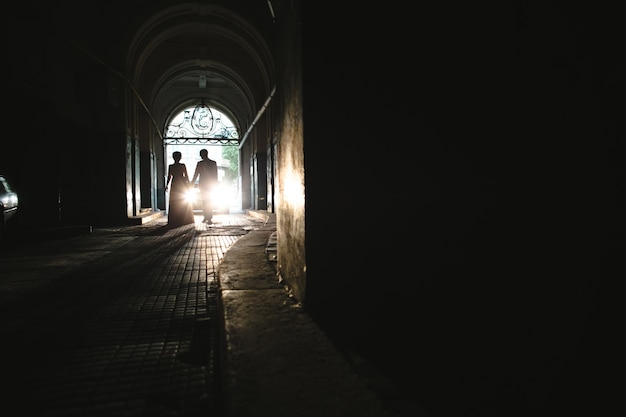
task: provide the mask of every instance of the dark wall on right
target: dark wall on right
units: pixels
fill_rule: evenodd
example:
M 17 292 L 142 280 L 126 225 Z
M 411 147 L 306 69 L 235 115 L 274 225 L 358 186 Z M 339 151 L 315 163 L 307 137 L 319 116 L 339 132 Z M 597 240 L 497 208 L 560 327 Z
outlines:
M 435 416 L 551 416 L 585 412 L 597 415 L 614 405 L 618 389 L 607 382 L 620 351 L 616 333 L 620 330 L 618 287 L 624 275 L 626 162 L 624 138 L 624 31 L 616 10 L 570 2 L 545 2 L 496 10 L 472 4 L 425 6 L 402 10 L 388 6 L 341 11 L 306 3 L 303 27 L 307 290 L 308 308 L 329 333 L 346 348 L 373 359 L 381 370 L 403 382 L 401 386 Z

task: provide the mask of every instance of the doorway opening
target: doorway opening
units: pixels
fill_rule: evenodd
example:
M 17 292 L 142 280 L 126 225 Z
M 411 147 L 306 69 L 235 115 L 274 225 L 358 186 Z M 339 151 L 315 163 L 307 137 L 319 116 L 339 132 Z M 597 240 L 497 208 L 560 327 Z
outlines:
M 190 178 L 192 179 L 197 162 L 201 160 L 200 151 L 206 148 L 209 158 L 216 161 L 218 168 L 218 188 L 215 194 L 215 211 L 225 213 L 241 211 L 241 194 L 239 164 L 238 131 L 228 116 L 218 110 L 202 103 L 194 107 L 186 108 L 173 118 L 166 130 L 167 134 L 164 140 L 165 164 L 165 170 L 167 174 L 167 167 L 174 162 L 172 154 L 177 151 L 182 154 L 181 163 L 185 164 Z M 194 213 L 202 212 L 200 202 L 198 198 L 193 201 Z M 192 184 L 196 190 L 198 184 Z

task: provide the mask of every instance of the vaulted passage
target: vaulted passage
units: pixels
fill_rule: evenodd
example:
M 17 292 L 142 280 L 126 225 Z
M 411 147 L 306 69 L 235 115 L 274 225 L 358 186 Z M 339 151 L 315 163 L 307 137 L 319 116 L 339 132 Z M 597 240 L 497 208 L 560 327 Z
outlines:
M 401 3 L 344 5 L 296 0 L 109 1 L 32 1 L 7 4 L 8 30 L 4 136 L 0 150 L 0 171 L 20 197 L 17 214 L 8 223 L 3 249 L 75 230 L 135 227 L 163 220 L 168 207 L 167 172 L 174 151 L 181 152 L 187 165 L 192 168 L 204 147 L 219 161 L 220 179 L 235 187 L 228 215 L 262 213 L 275 216 L 275 276 L 295 304 L 356 363 L 362 358 L 432 417 L 464 416 L 551 417 L 558 415 L 610 415 L 619 397 L 612 373 L 620 352 L 620 292 L 626 231 L 625 65 L 622 45 L 626 28 L 617 7 L 571 1 L 482 7 L 470 2 L 420 2 L 409 9 Z M 265 362 L 284 370 L 292 362 Z

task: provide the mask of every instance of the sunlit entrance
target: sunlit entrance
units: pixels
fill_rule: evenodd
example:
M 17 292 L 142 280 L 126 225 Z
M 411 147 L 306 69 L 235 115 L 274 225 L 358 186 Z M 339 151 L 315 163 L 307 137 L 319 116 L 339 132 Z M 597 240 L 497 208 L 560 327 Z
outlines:
M 214 211 L 221 213 L 237 212 L 241 210 L 241 197 L 239 167 L 238 130 L 227 116 L 219 111 L 202 103 L 197 106 L 185 109 L 173 118 L 166 130 L 166 135 L 164 139 L 165 165 L 165 170 L 167 174 L 167 167 L 174 162 L 172 154 L 177 151 L 182 153 L 181 163 L 185 164 L 190 178 L 192 177 L 202 149 L 207 149 L 209 158 L 217 161 L 218 171 L 218 188 L 216 192 Z M 193 200 L 194 214 L 201 213 L 201 206 L 199 198 Z M 197 190 L 198 184 L 193 184 L 192 191 Z

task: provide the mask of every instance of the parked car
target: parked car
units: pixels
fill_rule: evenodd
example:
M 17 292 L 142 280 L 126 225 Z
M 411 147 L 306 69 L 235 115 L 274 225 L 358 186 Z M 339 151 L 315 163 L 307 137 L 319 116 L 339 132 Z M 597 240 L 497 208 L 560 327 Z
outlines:
M 3 216 L 0 219 L 0 237 L 4 235 L 10 221 L 16 216 L 18 209 L 18 195 L 13 189 L 7 178 L 3 175 L 0 175 L 0 208 Z

